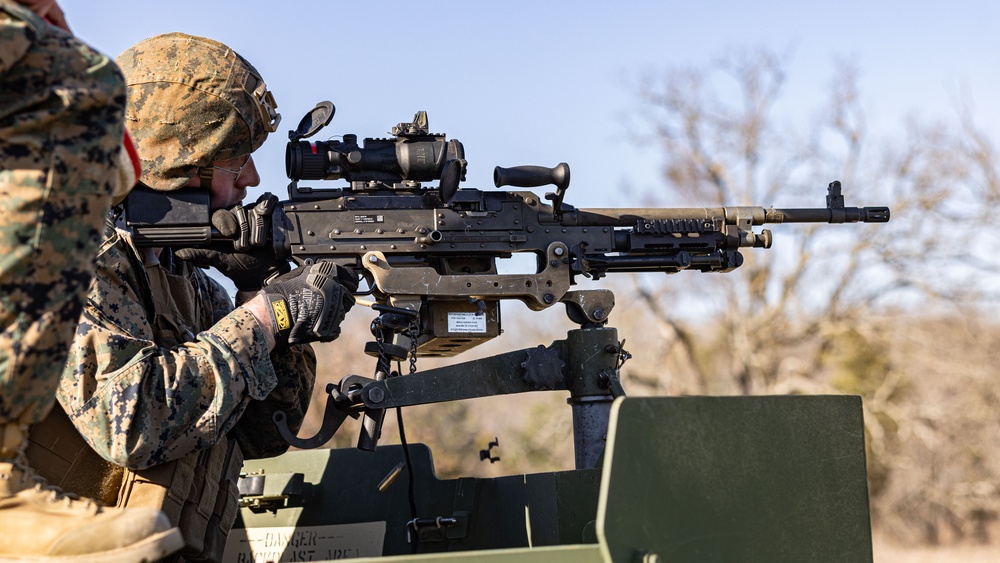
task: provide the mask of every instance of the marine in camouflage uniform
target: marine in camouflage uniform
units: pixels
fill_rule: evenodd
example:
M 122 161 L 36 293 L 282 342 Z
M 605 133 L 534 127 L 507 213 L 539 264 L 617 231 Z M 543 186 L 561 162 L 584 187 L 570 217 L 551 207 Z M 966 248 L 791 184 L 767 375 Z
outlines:
M 122 74 L 114 62 L 18 3 L 0 0 L 0 531 L 0 559 L 46 561 L 51 557 L 112 561 L 158 558 L 180 548 L 180 535 L 158 510 L 122 511 L 105 509 L 88 499 L 72 499 L 40 478 L 26 460 L 27 426 L 40 420 L 50 411 L 93 269 L 93 259 L 113 192 L 136 179 L 131 163 L 123 162 L 123 114 L 126 98 Z M 32 2 L 34 8 L 66 25 L 55 2 Z
M 130 469 L 145 469 L 213 446 L 230 433 L 238 434 L 244 455 L 251 458 L 276 456 L 289 448 L 276 431 L 270 414 L 276 407 L 290 413 L 290 423 L 300 425 L 311 396 L 316 362 L 310 346 L 287 346 L 269 353 L 265 335 L 249 310 L 235 307 L 225 290 L 203 270 L 176 258 L 168 248 L 157 258 L 134 247 L 128 233 L 111 227 L 97 259 L 97 271 L 58 392 L 58 400 L 91 448 L 104 459 Z M 241 418 L 248 408 L 251 414 Z
M 0 176 L 0 328 L 0 421 L 30 424 L 41 420 L 52 406 L 56 387 L 93 271 L 93 259 L 118 175 L 126 96 L 121 73 L 113 61 L 71 36 L 45 23 L 27 9 L 6 1 L 0 4 Z
M 66 488 L 123 506 L 142 504 L 152 497 L 185 534 L 185 557 L 217 560 L 237 510 L 238 492 L 234 486 L 243 459 L 278 455 L 289 448 L 277 432 L 270 415 L 277 409 L 287 412 L 290 427 L 298 429 L 311 399 L 316 359 L 309 345 L 276 343 L 274 325 L 247 306 L 234 307 L 224 289 L 201 269 L 181 259 L 170 249 L 138 249 L 127 230 L 109 224 L 97 260 L 97 270 L 58 391 L 61 408 L 33 430 L 31 456 L 65 460 L 46 477 Z M 239 193 L 254 169 L 226 170 L 213 164 L 237 157 L 247 167 L 250 155 L 278 125 L 274 101 L 256 70 L 227 46 L 208 39 L 176 33 L 150 38 L 126 50 L 118 60 L 126 75 L 130 100 L 125 119 L 137 142 L 143 170 L 141 183 L 155 190 L 168 191 L 196 183 L 216 194 L 215 174 L 236 174 L 230 186 Z M 349 292 L 337 285 L 327 296 L 345 302 L 336 325 L 354 300 Z M 67 431 L 66 417 L 89 447 L 72 443 L 73 430 Z M 259 290 L 264 275 L 260 274 L 253 288 L 237 282 L 241 289 Z M 265 270 L 278 270 L 281 265 L 272 256 Z

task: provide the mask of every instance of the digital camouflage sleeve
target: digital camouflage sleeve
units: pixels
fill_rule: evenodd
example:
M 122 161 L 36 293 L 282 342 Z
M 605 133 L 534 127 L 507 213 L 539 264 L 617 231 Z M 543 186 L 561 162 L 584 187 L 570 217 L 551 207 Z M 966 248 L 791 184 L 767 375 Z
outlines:
M 119 171 L 126 94 L 122 73 L 113 61 L 62 30 L 51 27 L 23 6 L 4 1 L 0 3 L 0 422 L 38 423 L 52 407 L 55 389 L 92 272 L 93 259 Z
M 270 414 L 276 407 L 288 411 L 291 422 L 301 422 L 310 399 L 315 371 L 315 358 L 310 347 L 294 347 L 268 354 L 264 334 L 248 310 L 233 307 L 226 292 L 200 268 L 182 267 L 183 279 L 168 275 L 166 292 L 177 298 L 169 305 L 152 289 L 150 278 L 156 275 L 158 266 L 144 266 L 125 232 L 113 230 L 99 251 L 97 269 L 58 392 L 59 401 L 89 445 L 106 460 L 133 469 L 143 469 L 211 446 L 228 433 L 238 440 L 247 458 L 274 456 L 288 449 L 271 422 Z M 185 311 L 161 311 L 168 305 Z M 170 317 L 189 320 L 173 322 Z M 239 418 L 247 411 L 247 420 Z

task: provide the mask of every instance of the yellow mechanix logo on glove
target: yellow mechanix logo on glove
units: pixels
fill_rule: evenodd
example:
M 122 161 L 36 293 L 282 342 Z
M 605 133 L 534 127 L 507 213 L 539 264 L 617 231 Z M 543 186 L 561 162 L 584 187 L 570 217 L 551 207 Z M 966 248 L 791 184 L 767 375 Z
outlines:
M 277 331 L 285 330 L 291 327 L 290 319 L 286 302 L 283 300 L 278 300 L 271 302 L 272 309 L 277 326 Z

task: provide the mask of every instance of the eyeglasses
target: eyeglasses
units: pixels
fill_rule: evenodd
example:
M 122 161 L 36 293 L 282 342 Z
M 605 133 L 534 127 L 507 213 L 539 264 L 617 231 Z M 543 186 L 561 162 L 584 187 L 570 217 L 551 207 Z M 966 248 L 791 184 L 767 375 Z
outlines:
M 210 166 L 205 168 L 220 170 L 231 173 L 237 178 L 238 178 L 242 171 L 246 166 L 249 162 L 252 155 L 248 154 L 244 162 L 238 169 L 234 170 L 218 166 Z

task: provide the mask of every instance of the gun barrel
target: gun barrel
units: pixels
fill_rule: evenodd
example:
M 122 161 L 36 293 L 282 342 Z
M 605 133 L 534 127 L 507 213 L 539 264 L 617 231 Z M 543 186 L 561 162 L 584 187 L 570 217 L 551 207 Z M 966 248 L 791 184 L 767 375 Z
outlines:
M 737 215 L 741 217 L 749 217 L 754 225 L 765 224 L 768 211 L 762 207 L 716 207 L 712 208 L 585 208 L 564 212 L 560 223 L 565 226 L 618 226 L 623 227 L 634 226 L 638 220 L 703 220 L 724 219 L 726 223 L 735 223 Z
M 844 207 L 840 208 L 811 208 L 789 209 L 772 209 L 768 211 L 765 221 L 767 223 L 839 223 L 870 222 L 881 223 L 888 222 L 890 217 L 890 211 L 888 207 Z
M 623 227 L 634 226 L 638 220 L 709 220 L 722 219 L 727 224 L 737 224 L 742 220 L 754 225 L 785 223 L 823 223 L 888 222 L 890 214 L 889 207 L 863 207 L 779 209 L 747 206 L 728 206 L 726 207 L 692 208 L 593 208 L 577 209 L 563 213 L 560 223 L 565 226 L 614 226 Z

